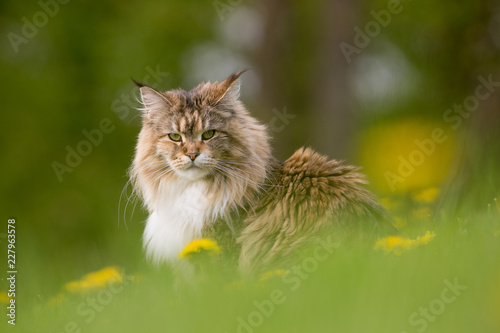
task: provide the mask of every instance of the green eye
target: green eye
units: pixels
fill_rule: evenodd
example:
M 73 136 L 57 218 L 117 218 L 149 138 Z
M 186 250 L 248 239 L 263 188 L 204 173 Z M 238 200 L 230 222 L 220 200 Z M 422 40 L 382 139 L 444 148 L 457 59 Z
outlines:
M 170 133 L 172 134 L 168 134 L 168 136 L 171 140 L 175 142 L 179 142 L 182 141 L 182 138 L 180 134 L 174 133 Z
M 202 138 L 203 140 L 207 140 L 213 137 L 215 133 L 215 130 L 209 130 L 207 131 L 202 134 Z

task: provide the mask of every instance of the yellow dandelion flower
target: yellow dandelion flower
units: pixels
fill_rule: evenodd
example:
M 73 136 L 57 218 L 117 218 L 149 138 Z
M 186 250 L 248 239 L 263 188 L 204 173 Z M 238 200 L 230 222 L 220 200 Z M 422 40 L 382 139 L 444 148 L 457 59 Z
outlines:
M 431 187 L 426 189 L 415 192 L 412 195 L 412 199 L 416 202 L 427 203 L 431 203 L 435 201 L 438 196 L 440 192 L 439 188 L 435 187 Z
M 281 277 L 290 272 L 287 270 L 281 269 L 277 269 L 275 270 L 269 271 L 262 274 L 260 278 L 261 283 L 263 281 L 264 281 L 268 280 L 274 277 Z
M 188 259 L 192 257 L 194 253 L 198 253 L 205 252 L 211 255 L 217 255 L 221 253 L 221 249 L 215 240 L 208 239 L 199 239 L 193 241 L 187 245 L 179 255 L 179 258 L 188 258 Z
M 9 303 L 10 301 L 10 297 L 9 297 L 7 292 L 0 292 L 0 303 Z
M 398 255 L 402 253 L 403 250 L 408 250 L 414 248 L 418 246 L 427 244 L 435 237 L 435 233 L 429 231 L 428 230 L 424 236 L 420 236 L 413 240 L 413 239 L 404 238 L 399 236 L 391 236 L 380 239 L 375 243 L 374 249 L 381 249 L 388 253 L 392 252 Z
M 87 274 L 81 280 L 75 281 L 70 282 L 65 284 L 64 289 L 69 292 L 74 293 L 83 292 L 87 292 L 91 290 L 101 289 L 105 287 L 109 284 L 113 282 L 122 283 L 122 275 L 121 270 L 117 267 L 111 267 L 107 267 L 101 270 Z

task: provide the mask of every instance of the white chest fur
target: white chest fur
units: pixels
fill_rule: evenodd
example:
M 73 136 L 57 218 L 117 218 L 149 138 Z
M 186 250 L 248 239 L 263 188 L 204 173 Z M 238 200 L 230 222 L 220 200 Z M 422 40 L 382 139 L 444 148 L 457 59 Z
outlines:
M 153 210 L 147 221 L 143 237 L 143 244 L 149 259 L 157 263 L 176 259 L 178 255 L 188 243 L 201 237 L 202 230 L 205 225 L 213 222 L 216 218 L 224 216 L 225 211 L 229 208 L 228 200 L 225 195 L 215 195 L 207 182 L 201 180 L 190 182 L 181 181 L 165 184 L 160 187 L 160 192 L 152 206 Z

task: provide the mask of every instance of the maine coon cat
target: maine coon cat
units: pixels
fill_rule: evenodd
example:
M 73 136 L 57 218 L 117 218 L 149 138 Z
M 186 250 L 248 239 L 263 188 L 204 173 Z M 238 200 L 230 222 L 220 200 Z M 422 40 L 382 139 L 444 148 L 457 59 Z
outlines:
M 272 264 L 277 265 L 284 262 L 301 246 L 326 229 L 348 230 L 368 218 L 366 229 L 382 224 L 389 225 L 385 211 L 362 185 L 366 182 L 356 167 L 344 165 L 337 160 L 330 160 L 308 148 L 301 148 L 284 162 L 277 161 L 271 154 L 270 139 L 265 126 L 251 116 L 239 99 L 239 78 L 242 71 L 230 76 L 220 83 L 202 83 L 190 91 L 178 90 L 160 92 L 148 86 L 139 84 L 143 106 L 143 124 L 138 140 L 131 172 L 131 177 L 150 214 L 144 230 L 143 243 L 148 257 L 155 262 L 173 261 L 189 242 L 204 237 L 214 238 L 222 244 L 223 248 L 238 253 L 239 266 L 244 271 L 253 272 Z

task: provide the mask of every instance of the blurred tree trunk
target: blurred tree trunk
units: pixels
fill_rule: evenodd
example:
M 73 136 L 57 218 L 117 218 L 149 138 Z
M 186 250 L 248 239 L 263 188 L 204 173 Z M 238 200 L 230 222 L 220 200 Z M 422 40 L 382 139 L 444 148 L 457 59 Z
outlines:
M 349 107 L 350 93 L 346 77 L 347 63 L 338 46 L 340 42 L 353 40 L 353 28 L 356 22 L 359 1 L 335 1 L 293 2 L 281 0 L 268 0 L 259 2 L 264 14 L 264 39 L 253 55 L 258 73 L 262 81 L 261 108 L 268 113 L 269 121 L 273 116 L 272 109 L 281 111 L 286 108 L 287 113 L 293 115 L 282 131 L 272 133 L 275 138 L 276 155 L 283 159 L 287 157 L 302 145 L 310 146 L 334 158 L 349 158 L 349 145 L 353 127 L 353 115 Z
M 339 47 L 342 42 L 352 43 L 354 35 L 353 28 L 357 23 L 360 4 L 359 1 L 348 1 L 337 0 L 333 1 L 324 1 L 320 7 L 319 26 L 321 35 L 316 52 L 317 59 L 316 63 L 314 85 L 316 87 L 311 104 L 314 131 L 313 146 L 322 152 L 327 153 L 330 157 L 338 159 L 347 159 L 351 157 L 350 148 L 352 144 L 354 125 L 354 112 L 351 108 L 351 92 L 347 78 L 348 64 Z

